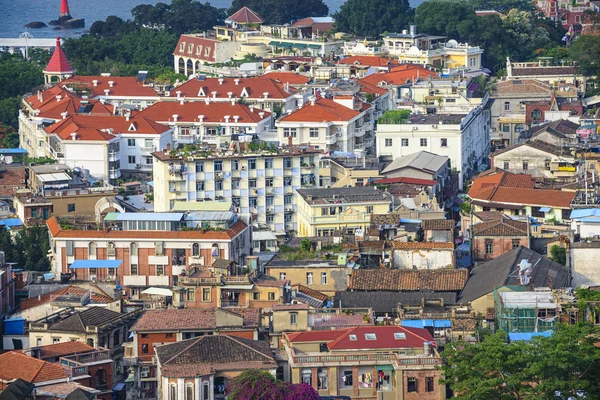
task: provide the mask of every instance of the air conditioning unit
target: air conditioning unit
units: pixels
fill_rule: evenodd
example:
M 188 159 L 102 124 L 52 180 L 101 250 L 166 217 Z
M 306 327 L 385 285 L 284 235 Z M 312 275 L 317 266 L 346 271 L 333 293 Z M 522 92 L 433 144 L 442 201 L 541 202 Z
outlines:
M 21 179 L 19 182 L 22 184 L 26 183 L 25 182 L 25 179 Z
M 165 91 L 165 97 L 170 97 L 170 92 L 169 91 Z
M 142 371 L 140 374 L 141 378 L 148 378 L 149 376 L 149 371 Z
M 91 281 L 93 282 L 97 282 L 97 276 L 93 275 L 91 276 L 90 277 Z

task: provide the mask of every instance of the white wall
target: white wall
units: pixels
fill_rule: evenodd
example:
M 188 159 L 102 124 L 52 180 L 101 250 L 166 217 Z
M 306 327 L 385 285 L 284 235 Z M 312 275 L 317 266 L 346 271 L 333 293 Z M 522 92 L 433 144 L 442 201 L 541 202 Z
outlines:
M 91 175 L 97 178 L 107 178 L 108 166 L 108 142 L 99 141 L 62 140 L 65 158 L 63 162 L 72 168 L 79 167 L 89 170 Z
M 572 286 L 575 287 L 582 285 L 600 285 L 600 268 L 598 268 L 598 261 L 600 258 L 600 248 L 575 248 L 571 247 L 569 251 L 570 255 L 570 260 L 572 268 L 572 274 L 573 278 L 572 282 Z
M 419 269 L 427 269 L 429 270 L 446 268 L 453 265 L 453 252 L 451 249 L 446 251 L 434 250 L 424 250 L 420 249 L 416 250 L 399 250 L 397 249 L 393 251 L 393 264 L 395 268 L 412 269 L 414 265 Z

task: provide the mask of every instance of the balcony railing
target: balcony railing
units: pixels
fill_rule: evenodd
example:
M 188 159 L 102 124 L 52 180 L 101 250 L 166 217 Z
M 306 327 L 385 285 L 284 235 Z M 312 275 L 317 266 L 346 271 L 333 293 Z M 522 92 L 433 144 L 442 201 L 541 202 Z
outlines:
M 250 283 L 249 279 L 247 275 L 241 275 L 239 276 L 223 276 L 222 279 L 223 283 L 227 284 L 230 283 Z
M 393 354 L 364 354 L 342 355 L 333 355 L 329 354 L 317 355 L 309 355 L 293 356 L 294 363 L 314 363 L 337 362 L 346 362 L 369 361 L 390 361 L 396 359 L 396 355 L 392 353 Z
M 187 284 L 194 285 L 198 284 L 211 285 L 215 285 L 220 283 L 220 279 L 217 277 L 179 277 L 179 283 L 182 284 Z
M 221 300 L 221 307 L 239 307 L 240 303 L 239 300 Z

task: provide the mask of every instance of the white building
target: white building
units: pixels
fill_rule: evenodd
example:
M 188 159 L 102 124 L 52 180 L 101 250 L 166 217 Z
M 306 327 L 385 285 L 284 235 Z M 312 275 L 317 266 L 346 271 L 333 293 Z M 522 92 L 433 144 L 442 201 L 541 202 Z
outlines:
M 393 159 L 424 150 L 431 153 L 449 157 L 451 162 L 451 166 L 459 172 L 459 188 L 463 188 L 465 179 L 485 168 L 488 162 L 487 157 L 490 151 L 489 128 L 489 111 L 484 107 L 477 107 L 467 114 L 412 114 L 406 124 L 377 124 L 377 156 L 384 156 Z

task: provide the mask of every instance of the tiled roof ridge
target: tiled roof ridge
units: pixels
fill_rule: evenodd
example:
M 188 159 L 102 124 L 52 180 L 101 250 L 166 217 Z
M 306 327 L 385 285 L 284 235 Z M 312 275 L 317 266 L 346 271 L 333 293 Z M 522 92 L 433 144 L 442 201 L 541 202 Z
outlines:
M 190 342 L 189 346 L 184 347 L 181 351 L 177 353 L 173 356 L 161 364 L 165 365 L 183 353 L 187 351 L 193 346 L 203 339 L 204 338 L 209 336 L 201 336 L 196 338 L 195 338 Z
M 352 328 L 351 328 L 344 333 L 343 333 L 336 339 L 332 341 L 327 343 L 328 348 L 330 348 L 334 347 L 343 340 L 343 339 L 351 334 L 356 331 L 359 327 L 360 326 L 356 326 Z
M 260 354 L 268 358 L 273 357 L 272 355 L 266 354 L 244 343 L 237 338 L 233 336 L 227 335 L 221 335 L 249 349 L 250 350 Z
M 399 325 L 401 326 L 397 326 L 405 331 L 405 332 L 410 334 L 419 338 L 425 342 L 429 342 L 429 340 L 424 338 L 420 335 L 410 330 L 409 331 L 406 327 Z M 433 344 L 431 345 L 436 346 L 436 342 L 435 341 L 431 343 Z

